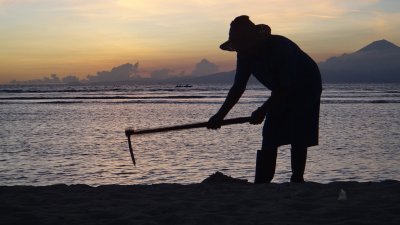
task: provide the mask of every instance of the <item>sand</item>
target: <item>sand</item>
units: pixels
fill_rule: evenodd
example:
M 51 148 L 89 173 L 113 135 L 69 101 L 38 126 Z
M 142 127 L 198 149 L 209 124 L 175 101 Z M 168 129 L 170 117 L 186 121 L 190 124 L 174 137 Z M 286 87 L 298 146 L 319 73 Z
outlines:
M 242 180 L 235 179 L 219 174 L 214 175 L 198 184 L 183 185 L 177 184 L 134 185 L 129 186 L 115 185 L 109 185 L 94 187 L 83 185 L 56 185 L 35 187 L 31 186 L 0 186 L 0 224 L 150 224 L 312 224 L 400 224 L 400 182 L 395 180 L 376 182 L 335 182 L 327 184 L 308 182 L 301 184 L 289 183 L 256 185 Z

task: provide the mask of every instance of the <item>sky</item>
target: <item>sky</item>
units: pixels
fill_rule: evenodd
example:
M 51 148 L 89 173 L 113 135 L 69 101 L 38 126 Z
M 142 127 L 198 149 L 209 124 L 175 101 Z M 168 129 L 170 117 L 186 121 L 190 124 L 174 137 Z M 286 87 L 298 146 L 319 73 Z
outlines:
M 221 51 L 218 46 L 228 38 L 229 24 L 238 15 L 248 15 L 255 24 L 268 24 L 272 29 L 272 33 L 283 35 L 293 40 L 317 62 L 325 60 L 329 57 L 353 52 L 376 40 L 385 39 L 398 45 L 400 44 L 400 0 L 295 0 L 228 0 L 153 0 L 149 1 L 135 0 L 6 0 L 0 0 L 0 83 L 6 83 L 12 80 L 22 80 L 39 79 L 52 73 L 61 76 L 74 75 L 80 78 L 127 63 L 139 63 L 141 73 L 145 75 L 158 71 L 167 71 L 178 74 L 190 74 L 198 63 L 204 58 L 218 65 L 219 70 L 227 71 L 235 68 L 236 53 Z

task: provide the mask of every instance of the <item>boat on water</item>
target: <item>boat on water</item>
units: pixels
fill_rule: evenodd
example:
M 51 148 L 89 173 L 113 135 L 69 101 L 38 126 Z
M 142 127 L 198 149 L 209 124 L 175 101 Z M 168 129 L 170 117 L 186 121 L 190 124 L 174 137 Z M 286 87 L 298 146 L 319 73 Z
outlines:
M 192 85 L 188 84 L 178 84 L 177 83 L 176 88 L 188 88 L 192 87 Z

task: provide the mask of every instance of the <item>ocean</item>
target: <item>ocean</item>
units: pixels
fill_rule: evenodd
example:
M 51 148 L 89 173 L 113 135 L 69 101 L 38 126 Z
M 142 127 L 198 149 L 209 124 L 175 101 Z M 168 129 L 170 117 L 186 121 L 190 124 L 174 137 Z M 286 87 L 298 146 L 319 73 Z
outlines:
M 17 185 L 86 184 L 90 185 L 176 183 L 187 184 L 200 182 L 216 171 L 220 171 L 229 176 L 253 181 L 256 153 L 261 147 L 262 125 L 239 124 L 223 127 L 219 130 L 209 130 L 203 128 L 137 136 L 131 136 L 137 164 L 133 166 L 124 132 L 126 128 L 143 129 L 207 121 L 220 107 L 229 89 L 230 85 L 193 85 L 189 87 L 180 87 L 165 84 L 161 85 L 86 85 L 68 86 L 64 85 L 40 86 L 0 86 L 0 185 Z M 305 177 L 306 181 L 325 183 L 336 181 L 380 181 L 390 179 L 400 180 L 400 84 L 324 84 L 322 98 L 320 120 L 320 145 L 309 148 Z M 241 100 L 232 110 L 227 118 L 247 116 L 267 99 L 271 92 L 260 85 L 250 85 Z M 273 182 L 280 183 L 289 181 L 291 173 L 290 164 L 290 145 L 279 148 L 276 174 Z

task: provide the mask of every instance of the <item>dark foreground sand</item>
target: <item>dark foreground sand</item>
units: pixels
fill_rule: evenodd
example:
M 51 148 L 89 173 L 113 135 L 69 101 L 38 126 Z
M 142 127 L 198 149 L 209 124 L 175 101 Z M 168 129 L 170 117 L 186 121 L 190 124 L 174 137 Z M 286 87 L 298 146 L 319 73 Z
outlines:
M 400 224 L 400 181 L 370 182 L 366 183 L 350 182 L 335 182 L 327 184 L 312 183 L 296 184 L 291 183 L 258 185 L 242 182 L 235 179 L 206 179 L 203 183 L 190 185 L 168 184 L 123 186 L 117 185 L 111 185 L 95 187 L 84 185 L 56 185 L 39 187 L 25 186 L 0 186 L 0 224 L 116 224 L 272 224 Z M 338 200 L 342 188 L 346 193 L 342 200 Z

